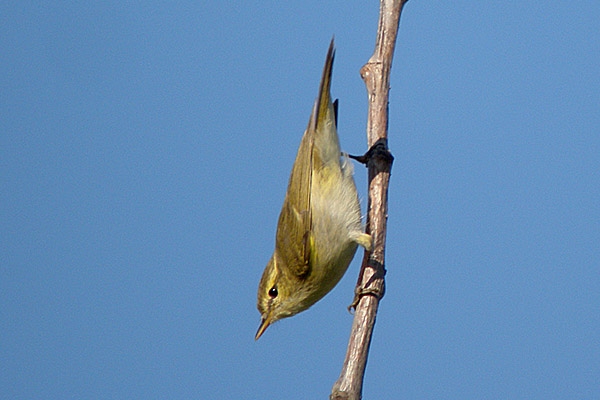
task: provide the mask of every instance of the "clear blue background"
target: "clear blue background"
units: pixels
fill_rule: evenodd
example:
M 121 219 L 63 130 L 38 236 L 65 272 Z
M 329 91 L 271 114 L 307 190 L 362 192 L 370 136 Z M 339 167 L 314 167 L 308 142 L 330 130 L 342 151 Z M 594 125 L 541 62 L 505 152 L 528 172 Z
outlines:
M 272 250 L 276 223 L 293 158 L 310 113 L 329 41 L 335 33 L 337 52 L 332 93 L 340 99 L 340 136 L 345 151 L 365 152 L 366 93 L 358 71 L 374 50 L 378 2 L 332 1 L 222 3 L 218 2 L 4 2 L 0 7 L 0 392 L 6 399 L 293 399 L 326 398 L 339 373 L 352 319 L 345 310 L 352 297 L 360 255 L 336 290 L 307 312 L 272 326 L 257 343 L 253 337 L 260 319 L 255 307 L 256 285 Z M 391 79 L 389 144 L 396 158 L 390 189 L 386 295 L 379 310 L 364 386 L 364 399 L 600 399 L 600 33 L 599 1 L 500 2 L 410 1 L 404 8 Z M 365 198 L 365 169 L 355 167 L 360 194 Z

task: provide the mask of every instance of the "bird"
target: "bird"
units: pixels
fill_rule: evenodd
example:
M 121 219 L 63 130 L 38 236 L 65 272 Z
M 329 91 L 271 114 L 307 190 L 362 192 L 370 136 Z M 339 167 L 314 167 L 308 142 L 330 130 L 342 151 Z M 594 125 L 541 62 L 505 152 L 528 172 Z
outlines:
M 372 247 L 372 237 L 363 231 L 359 198 L 353 176 L 353 166 L 347 155 L 341 152 L 337 128 L 338 100 L 332 101 L 330 90 L 335 52 L 334 39 L 332 39 L 328 50 L 316 100 L 312 109 L 308 125 L 302 137 L 289 180 L 284 202 L 279 216 L 275 239 L 275 249 L 264 270 L 258 286 L 257 308 L 261 315 L 261 322 L 254 339 L 259 339 L 268 327 L 280 319 L 290 317 L 308 309 L 333 289 L 344 275 L 359 245 L 370 251 Z

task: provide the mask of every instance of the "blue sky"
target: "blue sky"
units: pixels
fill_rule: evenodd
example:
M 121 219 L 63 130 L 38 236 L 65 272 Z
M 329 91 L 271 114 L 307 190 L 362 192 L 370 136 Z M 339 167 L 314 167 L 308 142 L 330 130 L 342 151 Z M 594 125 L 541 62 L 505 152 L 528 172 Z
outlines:
M 340 100 L 339 130 L 343 149 L 353 153 L 365 152 L 366 93 L 358 72 L 373 51 L 378 13 L 378 2 L 250 2 L 234 6 L 218 2 L 22 2 L 0 4 L 0 181 L 0 392 L 10 399 L 187 399 L 192 398 L 293 399 L 326 398 L 339 373 L 352 319 L 345 309 L 352 297 L 360 255 L 335 290 L 307 312 L 273 325 L 257 343 L 253 338 L 259 322 L 255 301 L 257 283 L 273 248 L 275 227 L 290 168 L 316 94 L 329 39 L 335 34 L 337 50 L 332 91 Z M 404 8 L 391 79 L 389 142 L 395 158 L 390 190 L 386 295 L 380 307 L 365 378 L 364 398 L 459 399 L 497 399 L 598 398 L 600 373 L 600 156 L 600 3 L 591 1 L 549 2 L 412 1 Z M 365 169 L 355 167 L 360 196 L 365 197 Z

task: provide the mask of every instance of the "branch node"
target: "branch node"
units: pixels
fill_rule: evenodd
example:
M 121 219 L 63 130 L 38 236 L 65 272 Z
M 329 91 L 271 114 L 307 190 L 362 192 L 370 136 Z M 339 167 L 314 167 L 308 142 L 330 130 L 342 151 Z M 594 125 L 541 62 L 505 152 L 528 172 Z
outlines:
M 367 282 L 365 286 L 359 286 L 355 287 L 355 294 L 352 302 L 347 308 L 349 313 L 353 314 L 353 312 L 356 308 L 362 297 L 367 296 L 371 296 L 375 297 L 378 301 L 382 299 L 385 294 L 385 282 L 383 278 L 387 271 L 383 268 L 378 268 L 376 273 L 372 275 L 368 282 Z M 368 286 L 377 278 L 381 279 L 381 285 Z

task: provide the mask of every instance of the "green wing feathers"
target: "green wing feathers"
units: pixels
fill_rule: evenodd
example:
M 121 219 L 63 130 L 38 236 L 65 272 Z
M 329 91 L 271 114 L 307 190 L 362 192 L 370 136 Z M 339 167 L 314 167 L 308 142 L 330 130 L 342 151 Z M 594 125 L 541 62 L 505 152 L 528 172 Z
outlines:
M 323 147 L 330 153 L 329 145 L 321 146 L 331 141 L 330 135 L 334 135 L 338 150 L 333 150 L 338 161 L 340 152 L 336 129 L 337 121 L 337 107 L 333 105 L 330 93 L 332 70 L 335 52 L 334 47 L 334 41 L 332 40 L 328 51 L 317 98 L 313 108 L 307 129 L 303 136 L 291 174 L 283 207 L 279 218 L 276 239 L 276 250 L 279 254 L 280 258 L 290 263 L 289 268 L 297 278 L 306 277 L 310 271 L 310 261 L 313 241 L 311 235 L 313 225 L 311 201 L 311 189 L 314 170 L 320 168 L 326 162 L 323 151 Z

